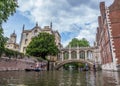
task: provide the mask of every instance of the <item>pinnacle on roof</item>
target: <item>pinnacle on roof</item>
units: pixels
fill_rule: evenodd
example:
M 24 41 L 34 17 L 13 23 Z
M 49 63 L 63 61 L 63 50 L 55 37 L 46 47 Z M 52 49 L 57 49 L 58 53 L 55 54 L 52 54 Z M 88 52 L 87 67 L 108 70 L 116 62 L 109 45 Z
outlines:
M 24 23 L 23 26 L 23 32 L 25 28 L 25 27 Z
M 36 27 L 38 27 L 38 22 L 36 22 Z
M 52 30 L 52 22 L 50 22 L 50 27 Z
M 14 32 L 10 35 L 12 36 L 16 36 L 15 31 L 14 29 Z

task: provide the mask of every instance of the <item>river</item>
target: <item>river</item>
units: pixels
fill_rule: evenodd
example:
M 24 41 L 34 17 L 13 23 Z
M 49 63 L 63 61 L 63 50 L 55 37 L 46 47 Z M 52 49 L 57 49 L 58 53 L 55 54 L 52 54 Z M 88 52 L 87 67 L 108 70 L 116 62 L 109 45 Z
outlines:
M 120 73 L 116 72 L 104 71 L 95 72 L 91 71 L 86 72 L 70 71 L 51 71 L 47 72 L 49 71 L 33 72 L 17 71 L 8 71 L 4 72 L 0 72 L 0 86 L 120 86 Z

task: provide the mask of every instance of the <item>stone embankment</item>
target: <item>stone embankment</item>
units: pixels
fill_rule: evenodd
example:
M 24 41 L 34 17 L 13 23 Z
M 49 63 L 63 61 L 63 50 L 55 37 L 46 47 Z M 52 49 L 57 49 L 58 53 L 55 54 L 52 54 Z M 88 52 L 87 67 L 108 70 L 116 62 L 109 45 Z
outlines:
M 30 68 L 35 66 L 35 61 L 28 58 L 20 59 L 14 59 L 4 58 L 0 58 L 0 71 L 4 71 L 13 70 L 25 70 L 26 68 Z

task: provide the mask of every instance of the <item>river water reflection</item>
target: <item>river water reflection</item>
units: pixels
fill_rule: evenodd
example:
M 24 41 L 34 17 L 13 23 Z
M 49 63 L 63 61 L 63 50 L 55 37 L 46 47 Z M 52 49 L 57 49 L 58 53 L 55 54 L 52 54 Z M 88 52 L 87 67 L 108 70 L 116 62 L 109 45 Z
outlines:
M 6 72 L 0 72 L 0 86 L 120 86 L 120 73 L 116 72 L 103 71 L 99 72 L 91 72 L 93 71 L 85 72 L 68 71 L 52 71 L 46 72 L 48 71 L 34 72 L 17 71 L 8 71 Z

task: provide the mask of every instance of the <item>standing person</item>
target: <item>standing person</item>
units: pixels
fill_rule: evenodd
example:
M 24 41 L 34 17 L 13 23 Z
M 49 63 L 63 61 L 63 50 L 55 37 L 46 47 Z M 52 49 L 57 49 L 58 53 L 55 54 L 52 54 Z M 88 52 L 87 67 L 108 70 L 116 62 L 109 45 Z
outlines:
M 93 69 L 95 72 L 96 70 L 96 66 L 94 62 Z
M 86 71 L 90 70 L 89 69 L 89 67 L 87 63 L 86 62 L 85 67 Z

